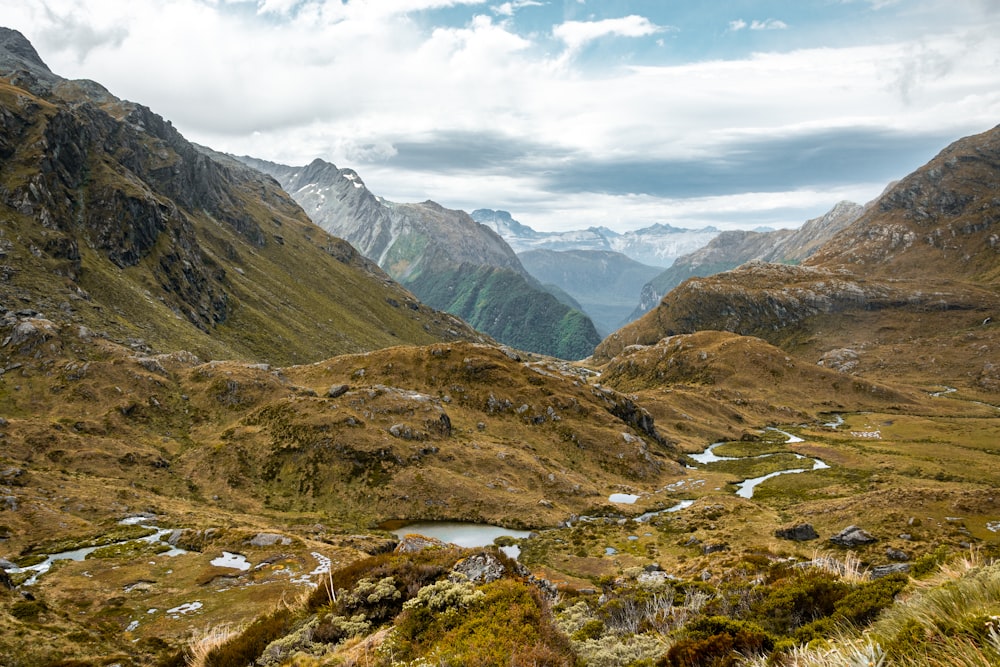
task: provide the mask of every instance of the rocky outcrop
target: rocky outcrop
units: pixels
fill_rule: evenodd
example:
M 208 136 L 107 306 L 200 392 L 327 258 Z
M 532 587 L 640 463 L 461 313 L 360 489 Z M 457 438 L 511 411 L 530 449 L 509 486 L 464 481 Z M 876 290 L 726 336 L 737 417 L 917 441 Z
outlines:
M 888 277 L 917 276 L 935 273 L 961 279 L 994 279 L 997 254 L 1000 250 L 1000 187 L 996 176 L 1000 171 L 1000 125 L 992 130 L 954 142 L 926 165 L 890 187 L 864 215 L 829 242 L 813 259 L 814 264 L 847 266 L 870 274 Z
M 866 531 L 855 525 L 851 525 L 829 538 L 830 543 L 849 548 L 864 546 L 878 541 Z
M 807 523 L 801 523 L 790 527 L 777 529 L 774 534 L 777 538 L 794 541 L 808 541 L 818 539 L 819 535 L 811 524 Z

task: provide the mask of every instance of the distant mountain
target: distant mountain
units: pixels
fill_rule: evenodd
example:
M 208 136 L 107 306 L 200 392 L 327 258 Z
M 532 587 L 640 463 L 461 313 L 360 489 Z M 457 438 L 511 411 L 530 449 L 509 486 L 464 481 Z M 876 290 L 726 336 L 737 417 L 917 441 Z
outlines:
M 557 251 L 541 249 L 522 252 L 518 256 L 527 271 L 544 284 L 554 284 L 572 296 L 591 318 L 602 333 L 607 334 L 625 324 L 635 302 L 636 295 L 644 284 L 659 272 L 658 268 L 639 263 L 619 252 L 594 250 L 577 250 Z
M 783 263 L 798 263 L 810 256 L 825 242 L 860 216 L 865 207 L 843 200 L 822 216 L 805 222 L 800 228 L 793 230 L 753 231 L 734 230 L 722 232 L 705 246 L 676 260 L 673 265 L 642 286 L 638 304 L 629 316 L 629 321 L 637 319 L 656 306 L 664 295 L 688 278 L 709 275 L 729 270 L 753 260 Z
M 290 167 L 244 156 L 243 162 L 276 178 L 320 227 L 347 240 L 420 298 L 424 303 L 464 318 L 469 324 L 502 342 L 524 350 L 573 359 L 588 356 L 601 338 L 590 319 L 558 300 L 525 271 L 518 258 L 500 236 L 462 211 L 447 209 L 432 201 L 415 204 L 392 203 L 371 193 L 355 170 L 340 168 L 319 159 L 304 167 Z
M 798 267 L 757 261 L 709 277 L 689 279 L 674 289 L 648 314 L 605 339 L 595 352 L 595 359 L 609 359 L 630 345 L 652 345 L 666 336 L 705 330 L 719 330 L 760 337 L 796 355 L 865 376 L 900 381 L 952 383 L 991 393 L 1000 389 L 1000 360 L 996 356 L 1000 332 L 993 323 L 1000 311 L 1000 259 L 997 226 L 1000 216 L 997 184 L 1000 180 L 1000 127 L 953 143 L 927 164 L 894 185 Z
M 539 232 L 514 220 L 509 212 L 486 209 L 477 209 L 470 214 L 477 221 L 489 227 L 502 237 L 518 253 L 534 250 L 591 250 L 619 252 L 637 262 L 648 265 L 664 267 L 670 266 L 676 258 L 702 247 L 720 232 L 713 227 L 691 230 L 659 224 L 621 234 L 605 227 L 592 227 L 587 229 L 564 232 Z
M 20 33 L 2 28 L 0 38 L 0 188 L 0 305 L 0 313 L 40 319 L 24 329 L 66 326 L 148 351 L 185 349 L 203 357 L 293 363 L 407 343 L 484 339 L 455 317 L 427 308 L 349 245 L 312 224 L 298 205 L 267 177 L 227 157 L 188 142 L 169 123 L 146 107 L 117 99 L 96 82 L 66 80 L 52 73 Z

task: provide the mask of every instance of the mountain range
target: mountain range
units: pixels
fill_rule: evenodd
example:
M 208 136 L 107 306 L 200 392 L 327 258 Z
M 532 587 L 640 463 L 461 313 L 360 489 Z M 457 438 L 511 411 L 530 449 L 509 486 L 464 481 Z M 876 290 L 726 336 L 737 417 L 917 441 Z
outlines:
M 642 288 L 646 283 L 660 273 L 658 268 L 639 263 L 619 252 L 596 250 L 553 250 L 540 249 L 520 252 L 517 256 L 527 271 L 544 285 L 552 285 L 569 294 L 582 310 L 590 316 L 598 330 L 607 335 L 629 321 L 629 315 Z
M 1000 607 L 999 333 L 1000 282 L 1000 128 L 962 139 L 889 189 L 838 232 L 796 264 L 761 261 L 680 283 L 643 317 L 606 337 L 591 357 L 574 363 L 514 349 L 425 304 L 354 247 L 317 226 L 271 176 L 188 140 L 148 108 L 118 99 L 97 83 L 56 77 L 20 33 L 0 30 L 0 663 L 11 667 L 423 665 L 663 665 L 998 664 L 1000 648 L 990 615 Z M 427 253 L 377 240 L 406 237 L 427 250 L 436 218 L 458 228 L 470 219 L 433 204 L 370 203 L 356 173 L 314 163 L 340 186 L 313 189 L 318 203 L 342 195 L 364 245 L 411 281 L 430 274 L 444 293 L 460 283 L 421 264 Z M 433 529 L 413 521 L 460 522 L 523 529 L 464 549 L 417 533 Z M 468 251 L 512 261 L 495 235 L 470 238 Z M 476 265 L 488 269 L 530 282 L 516 266 Z M 514 302 L 529 311 L 535 299 L 522 293 Z
M 924 167 L 891 186 L 858 217 L 796 267 L 756 261 L 706 278 L 691 278 L 669 292 L 650 313 L 606 338 L 594 355 L 609 360 L 630 344 L 653 344 L 667 335 L 709 329 L 759 336 L 795 354 L 810 356 L 820 363 L 844 365 L 873 377 L 920 379 L 959 383 L 989 392 L 997 385 L 993 317 L 1000 304 L 997 294 L 996 180 L 991 176 L 1000 162 L 1000 127 L 953 143 Z
M 500 341 L 518 348 L 569 359 L 587 357 L 601 339 L 587 315 L 559 301 L 527 273 L 505 240 L 461 211 L 449 210 L 432 201 L 415 204 L 392 203 L 371 193 L 357 173 L 317 159 L 305 167 L 290 167 L 247 157 L 241 159 L 247 164 L 276 178 L 321 228 L 344 238 L 418 296 L 423 302 L 456 315 Z
M 711 227 L 694 230 L 673 227 L 668 224 L 655 224 L 645 228 L 619 233 L 606 227 L 592 227 L 585 229 L 561 232 L 539 232 L 513 219 L 508 211 L 486 209 L 476 209 L 471 214 L 472 218 L 494 230 L 518 253 L 534 250 L 582 250 L 618 252 L 639 263 L 668 268 L 676 258 L 702 247 L 719 233 L 718 229 Z

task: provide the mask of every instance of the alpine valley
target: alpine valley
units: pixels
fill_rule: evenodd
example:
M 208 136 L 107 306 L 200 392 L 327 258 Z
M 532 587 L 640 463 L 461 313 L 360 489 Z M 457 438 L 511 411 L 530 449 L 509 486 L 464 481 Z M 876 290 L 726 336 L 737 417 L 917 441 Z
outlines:
M 578 309 L 562 302 L 531 277 L 505 241 L 464 212 L 446 209 L 431 200 L 418 204 L 396 204 L 373 195 L 356 172 L 317 159 L 306 167 L 294 168 L 245 157 L 242 161 L 275 177 L 322 228 L 345 239 L 417 295 L 422 302 L 458 316 L 499 341 L 526 350 L 574 360 L 588 356 L 600 339 L 590 319 Z
M 499 236 L 463 213 L 434 204 L 392 204 L 370 193 L 356 172 L 318 161 L 300 169 L 231 157 L 191 143 L 152 110 L 117 98 L 99 84 L 54 75 L 20 32 L 0 28 L 0 665 L 116 665 L 475 666 L 991 665 L 1000 662 L 1000 495 L 1000 339 L 993 321 L 1000 307 L 1000 128 L 960 140 L 864 208 L 845 205 L 810 226 L 831 230 L 824 241 L 785 240 L 783 252 L 679 283 L 642 317 L 598 342 L 589 319 L 546 293 Z M 427 535 L 443 523 L 489 535 L 462 547 Z M 541 311 L 553 318 L 525 341 L 508 337 Z M 630 267 L 632 283 L 651 281 L 659 269 Z

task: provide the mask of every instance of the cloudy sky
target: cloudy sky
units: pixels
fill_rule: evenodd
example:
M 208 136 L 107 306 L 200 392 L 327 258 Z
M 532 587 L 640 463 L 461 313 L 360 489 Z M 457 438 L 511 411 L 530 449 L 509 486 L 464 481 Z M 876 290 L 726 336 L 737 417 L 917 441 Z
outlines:
M 660 222 L 695 228 L 710 224 L 723 228 L 795 226 L 846 198 L 863 203 L 923 163 L 953 140 L 1000 125 L 1000 0 L 990 0 L 449 0 L 0 0 L 0 23 L 23 32 L 57 75 L 97 80 L 118 96 L 144 104 L 173 122 L 188 138 L 217 149 L 297 165 L 319 158 L 357 169 L 372 191 L 394 201 L 435 200 L 453 209 L 501 208 L 538 230 L 561 230 L 603 225 L 622 231 Z

